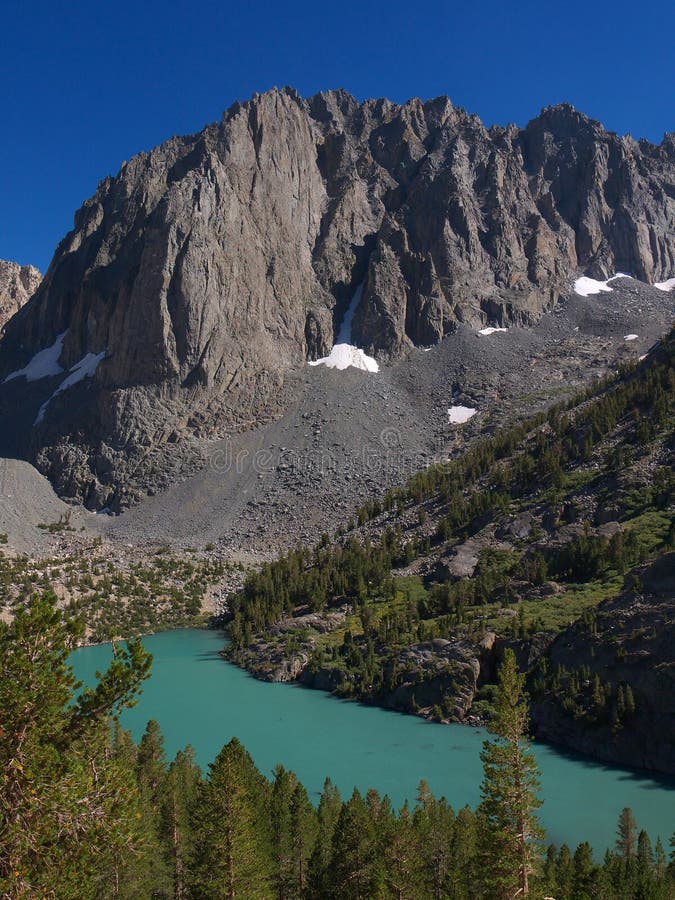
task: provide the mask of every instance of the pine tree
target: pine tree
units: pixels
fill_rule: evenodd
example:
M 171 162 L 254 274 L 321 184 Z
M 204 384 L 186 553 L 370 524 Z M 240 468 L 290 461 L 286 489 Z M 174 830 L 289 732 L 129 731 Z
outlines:
M 514 652 L 507 648 L 500 668 L 493 717 L 487 727 L 495 739 L 484 742 L 481 758 L 485 769 L 481 790 L 483 798 L 479 808 L 480 822 L 480 850 L 483 861 L 483 873 L 489 896 L 497 898 L 529 895 L 529 878 L 541 854 L 540 843 L 543 833 L 535 812 L 542 805 L 536 794 L 539 788 L 538 771 L 534 757 L 527 745 L 528 703 L 524 688 L 524 677 L 518 673 Z
M 136 758 L 136 774 L 140 797 L 145 849 L 144 857 L 147 862 L 144 878 L 146 892 L 169 896 L 172 891 L 172 874 L 160 836 L 162 828 L 161 811 L 166 801 L 167 769 L 164 748 L 164 740 L 159 724 L 154 720 L 150 720 L 139 743 Z
M 58 610 L 53 594 L 34 597 L 25 609 L 18 609 L 13 624 L 0 623 L 0 772 L 0 896 L 7 898 L 53 896 L 57 887 L 60 900 L 96 895 L 118 851 L 133 852 L 135 808 L 128 778 L 114 763 L 110 737 L 110 717 L 123 707 L 132 705 L 152 661 L 139 642 L 116 648 L 114 660 L 95 686 L 81 690 L 76 700 L 77 683 L 68 662 L 69 654 L 83 634 L 83 625 Z
M 594 864 L 592 847 L 585 842 L 578 845 L 573 857 L 573 897 L 577 900 L 592 900 L 599 896 L 597 892 L 597 870 Z
M 616 705 L 617 715 L 620 722 L 624 719 L 626 712 L 626 708 L 625 693 L 622 685 L 619 685 L 617 692 Z
M 667 865 L 665 852 L 660 836 L 657 840 L 655 847 L 655 871 L 658 879 L 664 879 L 667 869 Z
M 649 837 L 645 830 L 640 830 L 638 837 L 636 857 L 638 872 L 643 876 L 650 875 L 654 867 L 654 855 Z
M 317 836 L 317 816 L 304 787 L 300 782 L 296 782 L 291 799 L 290 810 L 291 843 L 293 870 L 293 880 L 292 884 L 293 896 L 298 897 L 304 896 L 307 888 L 309 860 Z
M 572 855 L 568 844 L 563 844 L 558 851 L 556 869 L 556 879 L 560 896 L 566 898 L 571 896 L 573 880 L 573 868 Z
M 542 887 L 546 895 L 556 897 L 559 891 L 557 864 L 557 851 L 554 844 L 550 844 L 547 849 L 546 856 L 543 864 L 542 873 Z
M 136 772 L 138 748 L 134 742 L 130 731 L 122 728 L 120 724 L 119 719 L 115 719 L 113 723 L 112 751 L 115 759 L 122 760 L 126 766 Z
M 454 824 L 452 843 L 452 849 L 450 881 L 453 887 L 453 893 L 459 898 L 470 900 L 477 895 L 479 882 L 476 863 L 477 822 L 475 813 L 466 806 L 458 811 Z M 442 798 L 440 805 L 445 807 L 445 802 Z
M 426 781 L 422 780 L 418 786 L 417 803 L 413 818 L 423 873 L 424 884 L 429 895 L 436 900 L 449 894 L 452 888 L 452 873 L 453 844 L 455 817 L 454 811 L 446 803 L 444 799 L 436 800 L 431 793 Z
M 119 723 L 115 721 L 112 746 L 112 770 L 107 771 L 107 778 L 111 779 L 113 771 L 125 797 L 126 804 L 133 813 L 133 818 L 128 821 L 126 829 L 115 829 L 110 835 L 108 874 L 104 878 L 104 884 L 110 887 L 110 897 L 114 900 L 135 900 L 139 896 L 149 892 L 158 897 L 169 897 L 169 887 L 166 870 L 163 879 L 158 885 L 157 876 L 158 857 L 161 867 L 161 850 L 158 844 L 154 809 L 148 813 L 147 800 L 142 796 L 138 781 L 138 747 L 134 744 L 130 732 L 121 729 Z M 104 896 L 108 896 L 105 888 L 100 892 Z
M 330 779 L 326 779 L 317 812 L 317 833 L 313 851 L 310 859 L 308 877 L 310 895 L 314 898 L 323 898 L 328 896 L 328 874 L 331 860 L 333 837 L 342 806 L 342 801 L 338 789 L 331 783 Z
M 380 842 L 385 883 L 387 888 L 387 896 L 401 900 L 420 895 L 421 880 L 420 859 L 416 837 L 415 824 L 406 802 L 398 817 L 387 802 L 383 806 L 377 821 L 377 826 Z
M 283 766 L 279 765 L 275 768 L 275 777 L 272 791 L 270 811 L 273 837 L 275 868 L 276 895 L 281 900 L 287 900 L 294 896 L 294 865 L 293 844 L 291 830 L 291 800 L 296 780 L 293 775 L 285 770 Z
M 372 816 L 359 791 L 355 789 L 349 801 L 343 805 L 333 836 L 331 864 L 329 871 L 330 896 L 342 900 L 370 900 L 378 895 L 381 883 L 381 875 L 378 856 L 377 836 Z
M 634 696 L 632 689 L 630 685 L 626 685 L 625 692 L 625 713 L 628 718 L 634 716 L 636 710 Z
M 618 852 L 624 861 L 628 861 L 635 855 L 637 836 L 637 824 L 630 808 L 624 807 L 620 814 L 617 827 L 617 836 L 616 847 Z
M 195 804 L 201 777 L 200 770 L 195 761 L 193 749 L 188 745 L 184 751 L 179 751 L 170 766 L 167 775 L 161 810 L 161 833 L 167 859 L 172 875 L 174 900 L 182 900 L 186 898 L 189 873 L 192 861 L 194 838 L 191 827 L 190 814 Z
M 138 746 L 136 761 L 139 787 L 152 805 L 158 806 L 166 774 L 166 765 L 164 749 L 164 739 L 159 725 L 156 720 L 149 720 L 144 733 Z
M 191 895 L 200 900 L 260 900 L 274 896 L 272 885 L 272 857 L 269 809 L 269 785 L 256 769 L 249 755 L 236 739 L 232 739 L 221 751 L 210 766 L 209 778 L 200 788 L 192 827 L 195 837 L 195 864 Z

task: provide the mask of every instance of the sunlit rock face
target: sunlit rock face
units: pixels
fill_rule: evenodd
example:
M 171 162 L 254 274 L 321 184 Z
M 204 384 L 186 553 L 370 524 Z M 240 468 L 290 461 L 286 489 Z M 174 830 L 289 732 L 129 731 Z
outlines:
M 86 359 L 99 359 L 96 369 L 67 391 L 55 393 L 60 384 L 14 378 L 0 392 L 0 415 L 12 421 L 16 452 L 29 456 L 63 493 L 99 507 L 108 505 L 122 483 L 149 465 L 163 466 L 168 446 L 174 460 L 189 443 L 236 425 L 247 427 L 273 411 L 287 374 L 312 361 L 330 359 L 339 331 L 359 287 L 359 302 L 350 315 L 349 363 L 374 374 L 377 366 L 397 360 L 413 346 L 432 346 L 463 322 L 478 329 L 532 324 L 581 275 L 603 281 L 621 271 L 645 282 L 663 284 L 675 274 L 675 139 L 668 135 L 660 146 L 613 135 L 569 106 L 550 107 L 523 129 L 486 126 L 444 97 L 398 105 L 382 99 L 360 103 L 342 90 L 303 99 L 292 89 L 274 90 L 230 107 L 219 122 L 192 136 L 174 138 L 124 164 L 78 211 L 34 297 L 9 324 L 0 351 L 0 382 L 64 336 L 58 366 L 70 373 Z
M 42 280 L 42 276 L 38 269 L 30 265 L 22 266 L 15 262 L 0 260 L 0 335 L 11 317 L 23 306 L 36 290 Z

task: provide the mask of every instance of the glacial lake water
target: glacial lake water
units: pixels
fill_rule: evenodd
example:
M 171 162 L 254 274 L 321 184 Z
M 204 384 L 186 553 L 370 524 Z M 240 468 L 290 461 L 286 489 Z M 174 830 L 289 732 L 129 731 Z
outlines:
M 327 775 L 347 798 L 356 785 L 362 792 L 373 786 L 399 806 L 407 799 L 414 801 L 418 783 L 423 777 L 437 796 L 444 795 L 456 810 L 467 804 L 473 807 L 478 803 L 482 770 L 479 754 L 485 734 L 480 728 L 429 723 L 419 718 L 339 700 L 325 693 L 296 686 L 260 682 L 217 656 L 225 641 L 221 633 L 203 630 L 181 630 L 144 637 L 145 646 L 154 656 L 152 672 L 137 706 L 125 712 L 122 721 L 138 740 L 151 717 L 161 723 L 168 758 L 189 743 L 194 747 L 199 764 L 206 769 L 224 743 L 235 735 L 247 748 L 260 770 L 269 777 L 278 762 L 297 774 L 315 800 Z M 534 749 L 540 767 L 543 804 L 540 813 L 549 841 L 573 846 L 587 839 L 599 853 L 614 844 L 617 818 L 622 807 L 631 806 L 639 825 L 647 830 L 654 841 L 660 835 L 665 848 L 675 828 L 675 779 L 620 768 L 537 744 Z M 110 662 L 110 645 L 82 648 L 73 654 L 72 663 L 77 677 L 89 683 Z

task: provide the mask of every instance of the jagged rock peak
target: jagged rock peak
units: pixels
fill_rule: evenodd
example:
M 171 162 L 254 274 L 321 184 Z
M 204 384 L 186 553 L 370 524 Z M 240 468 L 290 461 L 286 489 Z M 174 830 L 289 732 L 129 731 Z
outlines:
M 0 355 L 0 380 L 62 337 L 59 366 L 68 371 L 85 359 L 102 358 L 93 375 L 50 400 L 46 412 L 25 437 L 30 454 L 66 494 L 92 495 L 91 505 L 104 505 L 122 482 L 127 459 L 144 446 L 144 460 L 170 437 L 179 444 L 186 433 L 210 434 L 227 424 L 253 422 L 272 402 L 288 371 L 327 354 L 357 288 L 361 289 L 352 322 L 352 342 L 382 361 L 397 359 L 415 345 L 434 345 L 461 323 L 476 326 L 532 323 L 554 303 L 578 271 L 596 277 L 622 270 L 650 283 L 675 275 L 675 165 L 670 138 L 660 148 L 617 137 L 567 105 L 547 108 L 525 127 L 486 128 L 478 117 L 454 106 L 447 97 L 397 104 L 385 99 L 357 100 L 342 90 L 302 98 L 292 88 L 274 89 L 232 105 L 218 122 L 191 136 L 177 137 L 126 162 L 115 177 L 106 178 L 76 214 L 73 230 L 59 244 L 47 274 L 32 299 L 10 323 Z M 17 397 L 3 402 L 6 409 L 21 403 L 19 378 L 10 384 Z
M 36 290 L 42 280 L 42 276 L 38 269 L 31 265 L 22 266 L 16 262 L 0 260 L 0 333 L 2 332 L 6 323 L 28 300 Z

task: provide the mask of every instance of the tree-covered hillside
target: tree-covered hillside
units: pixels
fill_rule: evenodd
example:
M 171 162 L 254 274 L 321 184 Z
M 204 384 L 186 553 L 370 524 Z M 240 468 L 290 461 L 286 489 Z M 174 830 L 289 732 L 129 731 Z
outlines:
M 672 669 L 672 659 L 658 660 L 665 647 L 648 639 L 658 620 L 672 628 L 673 598 L 637 588 L 653 562 L 675 547 L 674 501 L 675 335 L 672 331 L 643 361 L 625 367 L 575 399 L 484 439 L 445 464 L 433 466 L 414 476 L 404 487 L 362 507 L 354 521 L 313 548 L 300 547 L 249 576 L 243 591 L 230 597 L 230 656 L 264 679 L 296 679 L 349 696 L 442 719 L 489 719 L 495 669 L 505 647 L 512 646 L 529 673 L 538 700 L 550 699 L 546 714 L 579 719 L 579 684 L 601 684 L 602 715 L 581 717 L 599 736 L 583 743 L 592 752 L 607 742 L 606 757 L 674 771 L 672 752 L 651 757 L 625 738 L 636 722 L 632 708 L 655 711 L 646 698 L 657 686 L 645 675 L 659 662 Z M 602 654 L 576 672 L 573 662 L 555 662 L 556 639 L 576 622 L 592 622 L 621 597 L 629 606 L 640 596 L 642 643 L 631 650 L 639 665 L 619 668 Z M 556 739 L 578 745 L 581 739 L 551 726 Z M 620 636 L 612 632 L 617 657 L 623 653 Z

